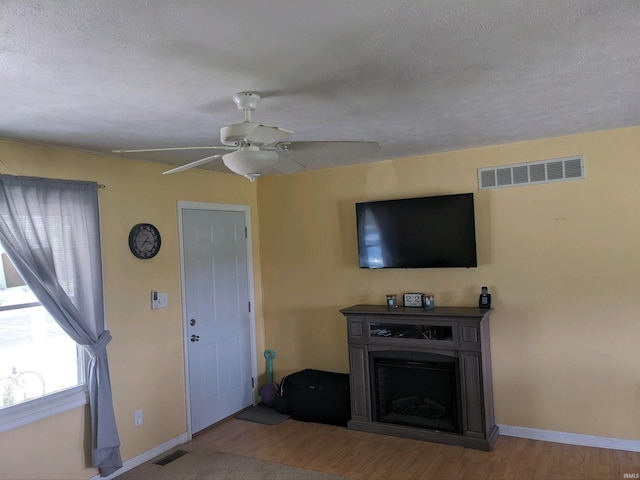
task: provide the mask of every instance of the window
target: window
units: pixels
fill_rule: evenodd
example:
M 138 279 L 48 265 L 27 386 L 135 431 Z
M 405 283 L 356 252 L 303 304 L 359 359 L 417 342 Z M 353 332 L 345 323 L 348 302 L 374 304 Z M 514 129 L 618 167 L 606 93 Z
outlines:
M 84 351 L 68 336 L 40 303 L 13 266 L 0 245 L 0 431 L 17 426 L 33 419 L 34 409 L 42 415 L 46 409 L 48 396 L 56 405 L 56 401 L 69 396 L 79 396 L 80 404 L 83 404 L 85 395 L 83 386 L 85 382 Z M 16 416 L 24 421 L 15 423 Z M 38 402 L 29 402 L 36 399 L 43 399 Z M 8 417 L 13 420 L 7 424 Z M 77 401 L 69 404 L 76 406 Z
M 2 265 L 0 269 L 0 384 L 2 399 L 0 407 L 2 408 L 84 383 L 82 363 L 82 354 L 77 345 L 58 325 L 40 303 L 16 271 L 5 253 L 0 246 Z

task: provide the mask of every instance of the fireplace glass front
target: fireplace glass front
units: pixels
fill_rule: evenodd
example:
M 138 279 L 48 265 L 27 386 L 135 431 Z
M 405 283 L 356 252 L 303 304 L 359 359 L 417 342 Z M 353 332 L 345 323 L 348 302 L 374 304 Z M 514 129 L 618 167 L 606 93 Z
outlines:
M 433 353 L 401 351 L 370 352 L 371 376 L 373 416 L 374 421 L 455 433 L 461 433 L 461 404 L 459 388 L 459 370 L 457 358 Z

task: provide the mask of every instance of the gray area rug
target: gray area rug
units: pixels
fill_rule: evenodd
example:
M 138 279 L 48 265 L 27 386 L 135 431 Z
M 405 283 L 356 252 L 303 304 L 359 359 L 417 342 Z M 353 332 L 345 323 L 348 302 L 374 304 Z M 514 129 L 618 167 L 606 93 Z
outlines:
M 234 417 L 237 419 L 270 425 L 276 425 L 284 421 L 289 418 L 289 415 L 278 413 L 272 408 L 261 405 L 256 405 L 241 412 Z
M 173 453 L 168 452 L 115 478 L 118 480 L 217 480 L 221 479 L 230 480 L 349 480 L 344 477 L 270 462 L 232 454 L 214 451 L 203 448 L 184 445 L 178 448 L 189 452 L 163 466 L 153 463 Z

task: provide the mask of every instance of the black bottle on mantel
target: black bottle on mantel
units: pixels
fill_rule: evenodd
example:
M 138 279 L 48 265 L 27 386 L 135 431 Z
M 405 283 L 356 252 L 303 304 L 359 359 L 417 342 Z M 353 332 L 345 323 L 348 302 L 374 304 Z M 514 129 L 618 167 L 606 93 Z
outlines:
M 488 293 L 488 288 L 484 285 L 481 289 L 481 293 L 479 297 L 479 308 L 486 309 L 491 308 L 491 294 Z

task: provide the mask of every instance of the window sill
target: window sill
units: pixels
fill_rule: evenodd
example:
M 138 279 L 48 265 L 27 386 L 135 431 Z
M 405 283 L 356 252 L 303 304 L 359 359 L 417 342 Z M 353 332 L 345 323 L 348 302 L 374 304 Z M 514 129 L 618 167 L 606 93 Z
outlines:
M 0 409 L 0 432 L 7 431 L 39 420 L 88 404 L 88 393 L 86 386 L 82 385 L 47 395 L 43 397 Z

